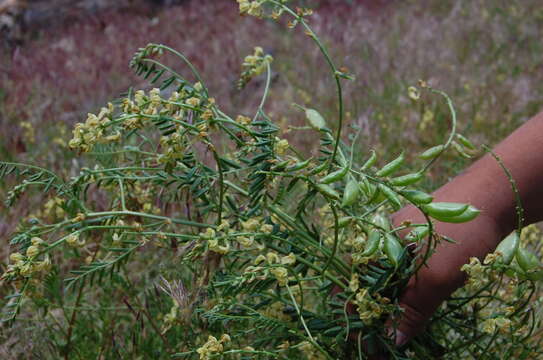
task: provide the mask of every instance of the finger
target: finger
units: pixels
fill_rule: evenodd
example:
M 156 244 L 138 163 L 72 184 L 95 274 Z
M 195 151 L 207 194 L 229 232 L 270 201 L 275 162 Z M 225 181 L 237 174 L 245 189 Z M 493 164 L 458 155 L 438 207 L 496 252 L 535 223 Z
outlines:
M 434 312 L 447 297 L 451 293 L 450 284 L 436 276 L 436 272 L 432 272 L 427 268 L 423 268 L 418 275 L 411 278 L 400 300 L 399 304 L 402 309 L 402 313 L 393 334 L 395 342 L 397 346 L 402 346 L 423 330 Z

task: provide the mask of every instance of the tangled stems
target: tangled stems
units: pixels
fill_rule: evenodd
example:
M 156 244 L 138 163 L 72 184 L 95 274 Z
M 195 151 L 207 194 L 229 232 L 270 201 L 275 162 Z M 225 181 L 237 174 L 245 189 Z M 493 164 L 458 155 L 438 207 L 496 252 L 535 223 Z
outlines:
M 305 20 L 304 17 L 299 15 L 287 6 L 274 0 L 267 0 L 271 3 L 281 8 L 295 18 L 304 27 L 307 32 L 307 34 L 316 44 L 323 55 L 334 76 L 338 100 L 338 126 L 333 151 L 331 157 L 329 158 L 328 171 L 332 169 L 339 147 L 343 125 L 344 110 L 343 93 L 340 79 L 341 77 L 341 73 L 337 68 L 328 51 L 322 42 Z
M 509 169 L 505 165 L 499 156 L 487 146 L 483 144 L 483 149 L 492 155 L 493 158 L 497 161 L 499 165 L 502 169 L 507 177 L 510 184 L 513 192 L 515 196 L 517 217 L 517 228 L 516 230 L 519 237 L 520 237 L 524 222 L 524 208 L 523 208 L 519 190 L 517 185 Z
M 326 155 L 316 160 L 306 158 L 280 134 L 280 129 L 265 112 L 271 85 L 271 58 L 259 48 L 242 64 L 244 82 L 262 73 L 266 83 L 258 108 L 248 116 L 225 114 L 210 96 L 199 73 L 183 54 L 162 45 L 151 44 L 137 52 L 132 65 L 156 83 L 163 74 L 172 75 L 157 88 L 129 93 L 120 105 L 109 104 L 98 116 L 90 114 L 86 122 L 75 126 L 73 148 L 99 159 L 97 168 L 85 168 L 67 184 L 43 171 L 44 178 L 33 178 L 39 167 L 18 174 L 30 179 L 16 191 L 18 197 L 27 186 L 46 186 L 51 178 L 56 192 L 36 219 L 22 224 L 12 241 L 18 251 L 12 254 L 4 280 L 18 283 L 17 310 L 24 294 L 29 296 L 44 283 L 44 276 L 60 277 L 64 271 L 72 273 L 67 286 L 92 284 L 105 289 L 139 286 L 129 278 L 143 259 L 147 278 L 153 280 L 157 273 L 172 280 L 163 294 L 159 290 L 139 305 L 142 320 L 155 330 L 154 339 L 154 352 L 184 349 L 173 357 L 223 358 L 242 356 L 269 358 L 346 359 L 364 358 L 362 342 L 382 343 L 393 359 L 405 358 L 409 354 L 395 348 L 384 332 L 385 319 L 398 313 L 397 300 L 407 279 L 423 266 L 438 241 L 432 223 L 436 217 L 425 206 L 434 199 L 417 200 L 407 196 L 451 143 L 456 135 L 456 115 L 450 98 L 440 90 L 429 90 L 445 98 L 452 115 L 452 130 L 441 151 L 417 173 L 397 176 L 402 170 L 403 155 L 379 169 L 376 160 L 366 167 L 354 161 L 359 130 L 351 143 L 340 146 L 343 125 L 342 72 L 337 70 L 326 48 L 310 28 L 301 9 L 295 12 L 278 0 L 239 1 L 240 5 L 259 6 L 268 2 L 294 18 L 317 45 L 335 76 L 339 101 L 339 120 L 337 133 L 323 126 L 312 126 L 320 136 L 319 151 Z M 444 331 L 431 337 L 450 348 L 464 344 L 458 355 L 483 352 L 489 346 L 501 346 L 502 335 L 483 333 L 470 323 L 456 317 L 473 299 L 489 309 L 501 302 L 524 308 L 528 287 L 524 283 L 519 299 L 509 302 L 499 291 L 503 277 L 481 290 L 456 299 L 433 324 Z M 391 224 L 388 216 L 405 204 L 412 204 L 422 212 L 427 224 Z M 198 83 L 193 84 L 152 56 L 170 52 L 187 64 Z M 413 258 L 397 234 L 408 229 L 429 231 L 414 240 L 422 250 Z M 78 315 L 70 333 L 70 350 L 85 349 L 78 324 L 83 317 Z M 474 344 L 461 336 L 466 328 L 486 343 Z M 358 349 L 347 342 L 354 330 L 358 332 Z M 47 274 L 50 259 L 60 274 Z M 408 348 L 419 356 L 429 352 L 415 346 Z M 415 175 L 415 182 L 405 184 L 397 180 Z M 83 311 L 78 298 L 74 306 L 61 308 Z M 93 302 L 93 292 L 84 291 L 85 301 Z M 0 172 L 9 172 L 15 164 L 5 165 Z M 78 268 L 71 269 L 76 258 L 83 261 Z M 66 312 L 67 322 L 76 317 L 73 312 Z M 153 253 L 161 267 L 154 268 Z M 106 302 L 102 309 L 116 308 Z M 61 263 L 66 258 L 75 259 L 68 264 Z M 162 91 L 173 85 L 173 92 Z M 521 318 L 522 311 L 511 316 Z
M 208 97 L 208 90 L 204 83 L 203 79 L 199 73 L 196 68 L 188 58 L 180 52 L 165 45 L 161 44 L 149 44 L 146 48 L 142 49 L 143 51 L 139 52 L 134 58 L 131 62 L 131 66 L 138 66 L 142 62 L 146 62 L 160 67 L 167 71 L 179 79 L 183 79 L 183 77 L 169 67 L 155 60 L 144 57 L 145 55 L 149 54 L 162 54 L 164 50 L 168 51 L 181 59 L 190 69 L 193 74 L 197 80 L 202 85 L 205 96 Z
M 451 117 L 451 130 L 442 150 L 423 167 L 422 172 L 426 172 L 441 156 L 451 145 L 456 134 L 457 134 L 456 130 L 457 126 L 457 118 L 456 111 L 453 104 L 451 99 L 445 92 L 426 86 L 427 89 L 432 92 L 440 95 L 445 98 Z

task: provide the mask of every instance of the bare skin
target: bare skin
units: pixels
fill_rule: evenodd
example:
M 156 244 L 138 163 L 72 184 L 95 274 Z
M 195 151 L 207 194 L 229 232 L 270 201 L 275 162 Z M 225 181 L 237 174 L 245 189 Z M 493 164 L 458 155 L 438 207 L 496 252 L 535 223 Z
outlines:
M 461 266 L 469 262 L 470 257 L 484 258 L 486 254 L 493 251 L 501 240 L 515 229 L 517 222 L 515 207 L 515 197 L 507 177 L 494 158 L 487 154 L 471 166 L 463 173 L 439 189 L 434 194 L 435 201 L 445 201 L 470 203 L 482 211 L 478 217 L 471 222 L 463 224 L 436 223 L 436 231 L 455 240 L 456 244 L 442 242 L 428 262 L 428 266 L 423 267 L 418 274 L 411 279 L 399 303 L 405 311 L 400 321 L 396 335 L 396 345 L 403 345 L 420 331 L 437 308 L 450 294 L 464 283 L 466 277 L 460 270 Z M 519 189 L 525 214 L 525 225 L 543 220 L 543 112 L 530 120 L 501 142 L 494 150 L 510 171 Z M 396 225 L 408 220 L 415 222 L 423 222 L 424 218 L 415 207 L 406 207 L 394 215 L 394 221 Z

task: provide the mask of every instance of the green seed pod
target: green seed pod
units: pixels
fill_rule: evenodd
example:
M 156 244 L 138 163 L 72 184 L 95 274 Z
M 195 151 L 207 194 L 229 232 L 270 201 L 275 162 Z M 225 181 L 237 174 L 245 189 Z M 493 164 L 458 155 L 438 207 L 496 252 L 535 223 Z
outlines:
M 463 213 L 468 208 L 469 204 L 456 203 L 450 202 L 434 202 L 421 207 L 431 216 L 439 220 L 438 217 L 452 217 L 457 216 Z
M 324 184 L 329 184 L 340 180 L 344 178 L 348 172 L 349 171 L 349 167 L 345 167 L 343 168 L 335 171 L 327 175 L 319 181 Z
M 422 159 L 425 160 L 429 160 L 434 158 L 440 154 L 445 148 L 445 145 L 441 144 L 428 149 L 418 156 Z
M 368 205 L 374 205 L 379 204 L 384 201 L 386 200 L 386 198 L 384 194 L 380 189 L 376 187 L 376 191 L 374 196 L 368 203 Z
M 403 247 L 394 235 L 390 234 L 386 234 L 384 241 L 383 249 L 386 255 L 390 262 L 397 266 L 403 252 Z
M 516 254 L 516 259 L 518 263 L 522 270 L 526 272 L 535 270 L 539 268 L 540 264 L 535 254 L 523 248 L 518 247 Z
M 517 276 L 521 279 L 525 279 L 526 277 L 524 272 L 519 266 L 517 261 L 515 261 L 510 264 L 508 269 L 505 272 L 506 275 L 510 277 L 514 277 Z M 516 255 L 515 253 L 515 257 L 516 259 Z
M 424 192 L 417 190 L 403 190 L 399 193 L 403 196 L 408 200 L 413 203 L 419 205 L 428 204 L 432 202 L 434 198 L 430 195 Z
M 349 206 L 355 203 L 357 200 L 360 194 L 360 189 L 357 181 L 353 179 L 352 179 L 347 182 L 347 183 L 344 189 L 344 192 L 342 202 L 342 206 L 344 207 Z
M 286 160 L 278 163 L 272 167 L 272 171 L 281 171 L 285 169 L 289 162 L 290 161 Z
M 338 228 L 342 228 L 347 226 L 348 225 L 352 222 L 353 218 L 349 216 L 345 216 L 338 219 Z
M 527 275 L 530 280 L 535 281 L 539 281 L 543 280 L 543 270 L 538 270 L 540 271 L 533 271 L 528 274 Z
M 316 175 L 320 173 L 325 170 L 328 164 L 326 161 L 312 169 L 309 173 L 311 175 Z
M 316 184 L 315 187 L 318 191 L 326 197 L 336 200 L 339 200 L 340 196 L 339 193 L 330 186 L 325 184 Z
M 377 156 L 375 151 L 373 150 L 371 150 L 371 154 L 367 161 L 362 165 L 361 170 L 362 171 L 364 171 L 370 168 L 375 164 L 377 160 Z
M 367 203 L 371 202 L 376 195 L 377 190 L 376 186 L 370 183 L 367 178 L 363 176 L 363 180 L 358 183 L 360 189 L 366 198 L 366 203 Z
M 472 157 L 472 156 L 465 152 L 464 149 L 459 143 L 453 142 L 453 147 L 456 151 L 458 154 L 467 159 L 473 158 Z
M 386 231 L 390 231 L 391 230 L 391 226 L 389 220 L 380 214 L 378 213 L 376 213 L 373 218 L 371 222 L 376 226 Z
M 519 239 L 517 231 L 514 231 L 503 240 L 499 244 L 494 252 L 501 254 L 502 262 L 506 264 L 510 264 L 514 257 L 518 248 L 519 244 Z
M 378 187 L 392 206 L 396 211 L 400 209 L 401 207 L 401 203 L 399 198 L 393 190 L 386 186 L 382 184 L 378 184 Z
M 286 168 L 286 171 L 288 172 L 297 171 L 306 168 L 309 164 L 311 160 L 311 158 L 301 162 L 299 162 L 293 165 Z
M 325 128 L 326 128 L 326 122 L 325 120 L 319 112 L 313 109 L 306 109 L 305 113 L 310 126 L 314 129 L 319 131 Z
M 370 231 L 366 245 L 365 249 L 362 253 L 361 256 L 365 257 L 373 255 L 378 249 L 380 244 L 381 236 L 379 231 L 374 229 Z
M 429 234 L 429 230 L 430 230 L 429 226 L 425 224 L 425 225 L 420 226 L 416 226 L 405 238 L 406 241 L 411 242 L 418 242 Z
M 461 134 L 456 134 L 457 139 L 462 145 L 471 150 L 475 150 L 476 148 L 472 142 Z
M 425 173 L 420 172 L 409 174 L 390 179 L 390 183 L 395 186 L 404 186 L 413 184 L 419 181 L 423 178 L 424 174 Z
M 378 171 L 376 172 L 376 176 L 382 177 L 387 176 L 398 170 L 403 163 L 405 159 L 404 153 L 402 152 L 398 157 L 387 164 L 382 168 Z
M 324 331 L 323 334 L 324 336 L 333 337 L 339 334 L 344 333 L 342 332 L 346 329 L 342 326 L 335 326 Z
M 461 223 L 468 222 L 474 219 L 480 214 L 480 210 L 470 205 L 464 212 L 459 215 L 451 217 L 443 217 L 431 216 L 434 218 L 440 221 L 450 223 Z

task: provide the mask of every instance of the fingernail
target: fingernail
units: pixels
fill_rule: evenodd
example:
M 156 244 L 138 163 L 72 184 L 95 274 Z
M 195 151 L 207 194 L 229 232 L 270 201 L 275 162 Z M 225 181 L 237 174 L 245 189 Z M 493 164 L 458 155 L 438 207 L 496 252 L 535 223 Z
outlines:
M 397 347 L 400 347 L 406 344 L 408 340 L 408 337 L 402 332 L 398 330 L 395 330 L 395 343 Z

